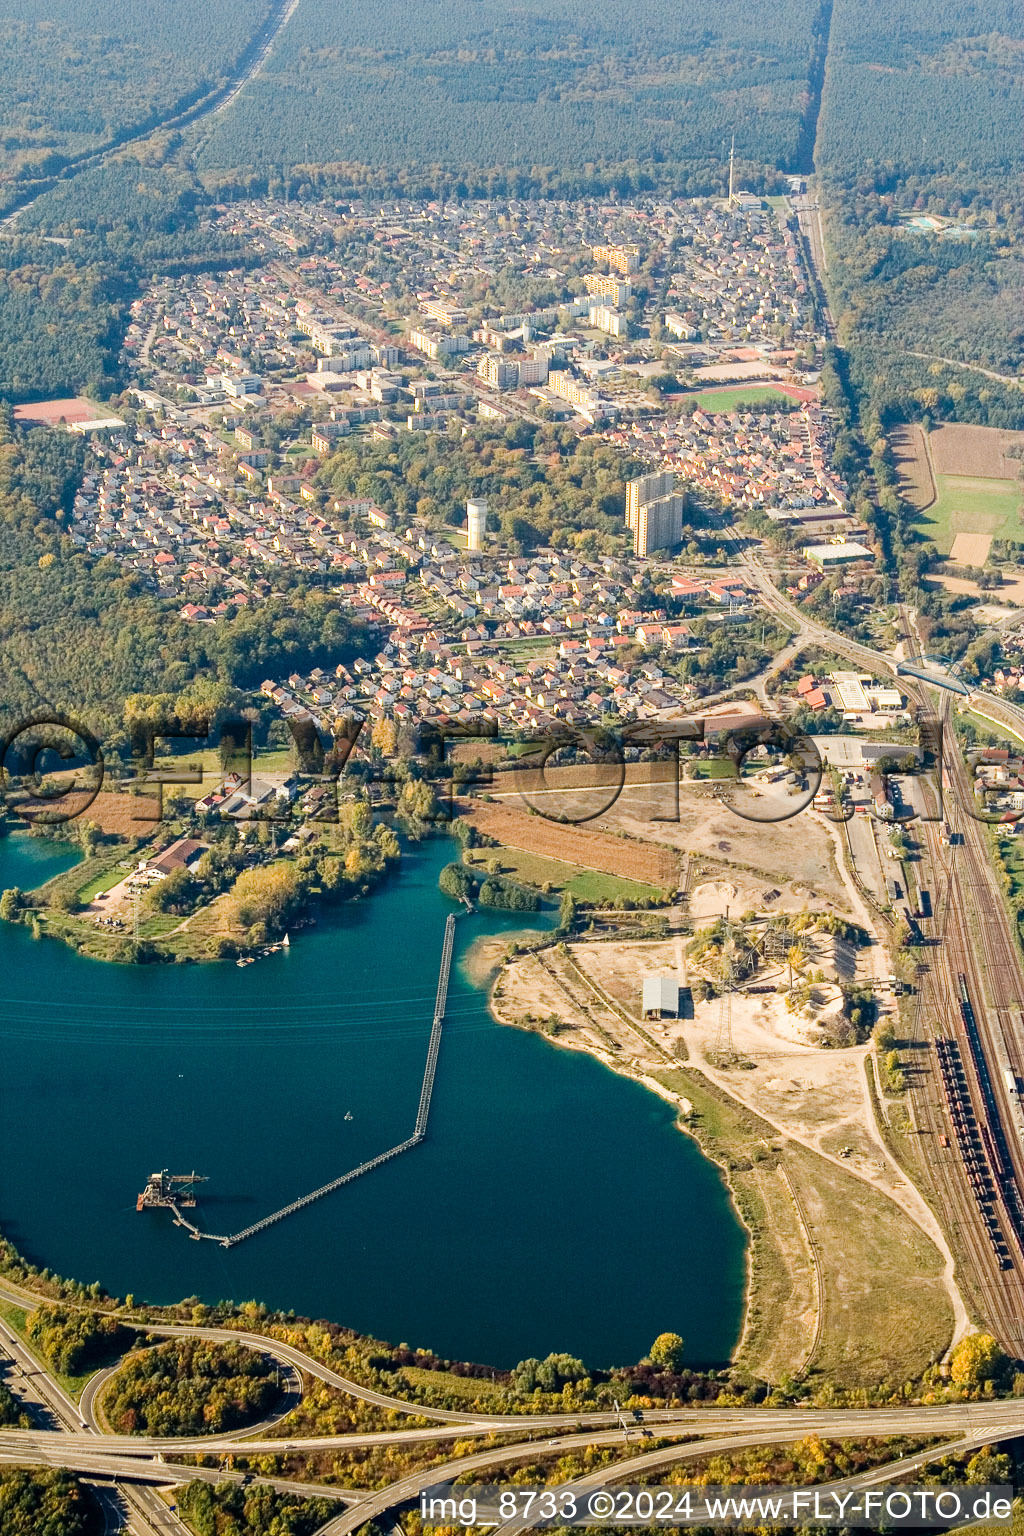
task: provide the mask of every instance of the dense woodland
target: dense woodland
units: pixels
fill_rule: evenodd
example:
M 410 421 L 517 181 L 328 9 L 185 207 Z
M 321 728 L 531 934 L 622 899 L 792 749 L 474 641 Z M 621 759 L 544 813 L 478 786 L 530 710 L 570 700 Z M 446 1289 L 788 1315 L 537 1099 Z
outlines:
M 201 227 L 199 212 L 208 199 L 190 175 L 172 167 L 145 164 L 128 156 L 59 184 L 19 216 L 15 234 L 0 241 L 0 395 L 14 402 L 86 392 L 103 399 L 124 384 L 119 357 L 127 305 L 143 283 L 158 275 L 243 265 L 252 258 L 236 239 L 223 235 L 209 220 Z
M 104 1521 L 100 1509 L 76 1478 L 70 1472 L 4 1467 L 0 1469 L 0 1529 L 4 1536 L 99 1536 L 104 1529 Z
M 712 9 L 693 0 L 653 0 L 642 8 L 605 13 L 577 0 L 548 0 L 515 10 L 502 0 L 443 0 L 427 9 L 399 8 L 384 12 L 374 0 L 358 0 L 341 10 L 329 0 L 306 0 L 290 23 L 267 69 L 218 125 L 199 156 L 202 168 L 257 168 L 344 161 L 354 166 L 425 169 L 434 166 L 575 169 L 631 161 L 653 166 L 722 157 L 735 130 L 738 151 L 747 158 L 782 166 L 794 162 L 800 150 L 806 106 L 806 81 L 816 46 L 817 0 L 775 0 L 770 28 L 757 8 L 736 0 L 723 0 Z
M 5 397 L 14 401 L 71 395 L 84 389 L 98 396 L 108 395 L 116 380 L 116 357 L 120 342 L 125 295 L 124 279 L 107 264 L 83 259 L 81 255 L 33 237 L 20 235 L 0 241 L 0 386 Z
M 227 75 L 269 13 L 269 0 L 235 0 L 229 5 L 208 4 L 201 0 L 179 0 L 155 7 L 146 0 L 106 0 L 84 7 L 79 0 L 4 0 L 0 11 L 0 208 L 17 194 L 19 180 L 54 173 L 71 158 L 157 122 L 206 93 Z
M 1024 12 L 1011 0 L 836 0 L 815 157 L 823 178 L 831 263 L 829 281 L 842 343 L 850 350 L 855 374 L 862 381 L 898 369 L 899 378 L 871 391 L 888 413 L 902 396 L 902 414 L 914 414 L 913 391 L 937 389 L 940 399 L 929 407 L 936 416 L 1004 426 L 1024 426 L 1020 395 L 979 374 L 943 375 L 930 367 L 937 358 L 967 361 L 1012 377 L 1024 366 L 1024 270 L 1021 259 L 1024 211 L 1019 179 L 1024 153 Z M 953 234 L 915 229 L 908 221 L 925 214 L 957 225 Z
M 1010 205 L 997 185 L 952 193 L 948 178 L 918 178 L 894 185 L 892 176 L 878 176 L 884 190 L 876 191 L 869 172 L 832 185 L 833 209 L 829 232 L 838 257 L 832 272 L 833 293 L 841 310 L 840 337 L 846 344 L 879 340 L 906 352 L 926 352 L 945 359 L 975 362 L 996 373 L 1015 374 L 1020 366 L 1024 344 L 1024 272 L 1019 245 L 1024 228 L 1024 203 Z M 907 227 L 906 219 L 914 212 L 976 221 L 977 238 L 942 238 Z
M 236 1344 L 220 1344 L 197 1338 L 181 1338 L 130 1354 L 109 1385 L 103 1400 L 103 1409 L 114 1433 L 171 1436 L 223 1432 L 246 1426 L 264 1417 L 280 1397 L 276 1368 L 267 1358 Z
M 135 1337 L 134 1333 L 106 1315 L 67 1307 L 48 1306 L 39 1308 L 31 1314 L 28 1323 L 28 1336 L 55 1371 L 65 1375 L 75 1375 L 108 1362 L 129 1347 Z
M 184 1487 L 177 1496 L 179 1509 L 197 1536 L 312 1536 L 338 1508 L 333 1501 L 320 1498 L 304 1499 L 263 1486 L 255 1486 L 244 1489 L 235 1484 L 211 1485 L 194 1481 Z
M 1010 172 L 1024 153 L 1020 130 L 1024 109 L 1024 14 L 1016 0 L 834 0 L 817 148 L 818 166 L 843 172 L 872 162 L 894 164 L 904 173 L 965 169 Z

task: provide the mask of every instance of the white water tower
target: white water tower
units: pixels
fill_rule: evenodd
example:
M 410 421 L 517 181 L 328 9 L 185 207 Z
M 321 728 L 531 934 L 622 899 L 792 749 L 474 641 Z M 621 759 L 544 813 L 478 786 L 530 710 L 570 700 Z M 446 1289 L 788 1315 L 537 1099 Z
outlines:
M 467 548 L 471 551 L 480 551 L 483 546 L 483 542 L 486 529 L 487 509 L 487 500 L 482 498 L 467 499 L 467 527 L 468 531 Z

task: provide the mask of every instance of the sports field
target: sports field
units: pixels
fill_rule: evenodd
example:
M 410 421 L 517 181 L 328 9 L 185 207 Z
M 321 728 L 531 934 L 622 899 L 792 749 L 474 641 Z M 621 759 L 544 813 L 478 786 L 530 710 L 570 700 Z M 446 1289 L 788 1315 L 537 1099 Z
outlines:
M 1024 490 L 1020 483 L 1009 479 L 981 477 L 935 473 L 936 500 L 920 514 L 917 523 L 925 537 L 933 541 L 941 554 L 950 554 L 956 534 L 977 534 L 1024 544 Z
M 697 408 L 714 413 L 732 411 L 739 402 L 760 405 L 781 402 L 791 404 L 798 403 L 794 395 L 772 385 L 762 384 L 749 384 L 716 389 L 710 389 L 686 394 L 681 402 L 685 408 Z M 812 399 L 814 391 L 802 391 Z

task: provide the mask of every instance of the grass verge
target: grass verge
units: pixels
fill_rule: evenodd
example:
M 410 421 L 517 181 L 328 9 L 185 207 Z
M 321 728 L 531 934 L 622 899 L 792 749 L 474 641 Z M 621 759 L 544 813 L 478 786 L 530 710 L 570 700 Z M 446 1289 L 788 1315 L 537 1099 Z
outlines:
M 736 1363 L 773 1381 L 792 1373 L 803 1360 L 812 1375 L 846 1387 L 912 1379 L 944 1351 L 952 1334 L 953 1314 L 943 1281 L 943 1257 L 921 1230 L 883 1193 L 811 1149 L 780 1135 L 692 1068 L 681 1068 L 657 1075 L 662 1083 L 692 1100 L 698 1117 L 689 1126 L 709 1155 L 725 1168 L 737 1207 L 751 1234 L 749 1315 Z M 817 1320 L 814 1285 L 815 1257 L 821 1285 L 821 1319 Z M 806 1357 L 815 1323 L 817 1330 L 810 1359 Z M 792 1193 L 778 1173 L 784 1171 Z
M 47 1373 L 52 1376 L 68 1396 L 77 1403 L 88 1382 L 100 1367 L 95 1368 L 79 1375 L 65 1375 L 55 1370 L 38 1350 L 29 1337 L 27 1329 L 28 1314 L 25 1310 L 7 1302 L 0 1302 L 0 1315 L 12 1330 L 17 1333 L 26 1349 Z
M 548 883 L 556 894 L 567 890 L 581 902 L 661 900 L 665 892 L 656 886 L 597 871 L 521 850 L 502 846 L 466 850 L 466 862 L 483 874 L 491 860 L 497 861 L 500 873 L 511 875 L 524 883 L 540 888 Z

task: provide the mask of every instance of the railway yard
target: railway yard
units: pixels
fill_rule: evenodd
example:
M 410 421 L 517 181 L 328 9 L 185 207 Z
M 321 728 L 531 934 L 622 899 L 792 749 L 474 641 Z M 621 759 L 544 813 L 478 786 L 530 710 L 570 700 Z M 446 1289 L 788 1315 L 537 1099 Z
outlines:
M 660 939 L 598 940 L 539 949 L 514 963 L 533 972 L 542 1025 L 681 1105 L 696 1085 L 699 1118 L 719 1120 L 744 1158 L 763 1218 L 774 1223 L 774 1270 L 762 1297 L 793 1321 L 803 1349 L 800 1377 L 862 1385 L 917 1379 L 974 1328 L 991 1332 L 1011 1360 L 1024 1359 L 1024 987 L 1014 922 L 991 858 L 990 832 L 977 813 L 972 769 L 954 740 L 953 693 L 924 679 L 907 686 L 927 743 L 943 726 L 947 751 L 895 796 L 898 822 L 906 813 L 917 848 L 916 893 L 887 906 L 860 881 L 849 826 L 811 811 L 797 840 L 789 823 L 750 829 L 708 785 L 691 783 L 679 800 L 679 822 L 651 821 L 651 789 L 629 783 L 618 810 L 578 829 L 514 810 L 503 785 L 479 813 L 489 832 L 529 851 L 543 833 L 545 854 L 678 887 Z M 24 1356 L 19 1386 L 53 1428 L 0 1434 L 0 1462 L 70 1466 L 100 1484 L 110 1531 L 185 1531 L 153 1486 L 171 1489 L 183 1480 L 257 1480 L 279 1489 L 331 1495 L 347 1506 L 322 1528 L 336 1536 L 406 1505 L 442 1477 L 618 1443 L 621 1459 L 601 1468 L 602 1481 L 619 1481 L 719 1449 L 774 1444 L 817 1430 L 840 1435 L 911 1431 L 919 1408 L 879 1411 L 867 1426 L 849 1409 L 774 1409 L 651 1411 L 658 1447 L 630 1454 L 630 1428 L 607 1414 L 516 1415 L 515 1419 L 436 1411 L 364 1391 L 293 1350 L 280 1356 L 290 1368 L 393 1411 L 439 1421 L 431 1427 L 374 1431 L 374 1440 L 463 1438 L 455 1458 L 370 1490 L 315 1483 L 300 1458 L 346 1437 L 205 1444 L 199 1466 L 169 1461 L 148 1443 L 103 1435 Z M 736 1059 L 722 1063 L 722 1016 L 706 1002 L 675 1036 L 663 1022 L 635 1016 L 637 985 L 653 964 L 685 974 L 684 947 L 694 926 L 750 904 L 749 922 L 854 923 L 865 937 L 852 974 L 889 1019 L 904 1067 L 905 1095 L 886 1091 L 877 1044 L 836 1051 L 787 1026 L 781 999 L 736 998 Z M 1021 1431 L 1024 1403 L 943 1403 L 926 1424 L 943 1442 L 871 1473 L 884 1482 L 944 1454 L 1012 1438 Z M 745 1357 L 761 1379 L 777 1382 L 799 1352 L 788 1335 L 773 1353 L 763 1322 Z M 894 658 L 823 629 L 812 638 L 876 672 L 896 671 Z M 247 1454 L 289 1455 L 289 1478 L 240 1471 Z M 907 943 L 915 981 L 901 998 L 886 972 Z M 753 562 L 755 582 L 783 617 L 793 608 Z M 553 811 L 589 791 L 583 783 L 547 791 Z M 448 961 L 443 956 L 434 1033 L 438 1039 Z M 14 1361 L 21 1345 L 11 1330 L 0 1328 L 0 1342 Z M 424 1102 L 412 1138 L 391 1151 L 409 1150 L 426 1130 Z M 302 1205 L 370 1168 L 367 1164 L 296 1203 Z M 0 1299 L 24 1307 L 30 1296 L 3 1284 Z M 916 655 L 913 625 L 904 615 L 904 656 Z M 290 1207 L 221 1242 L 232 1243 L 291 1211 Z M 868 839 L 874 858 L 886 840 L 883 831 Z M 690 822 L 705 827 L 695 855 Z M 1001 702 L 1020 727 L 1024 714 Z M 859 832 L 871 817 L 850 817 Z

